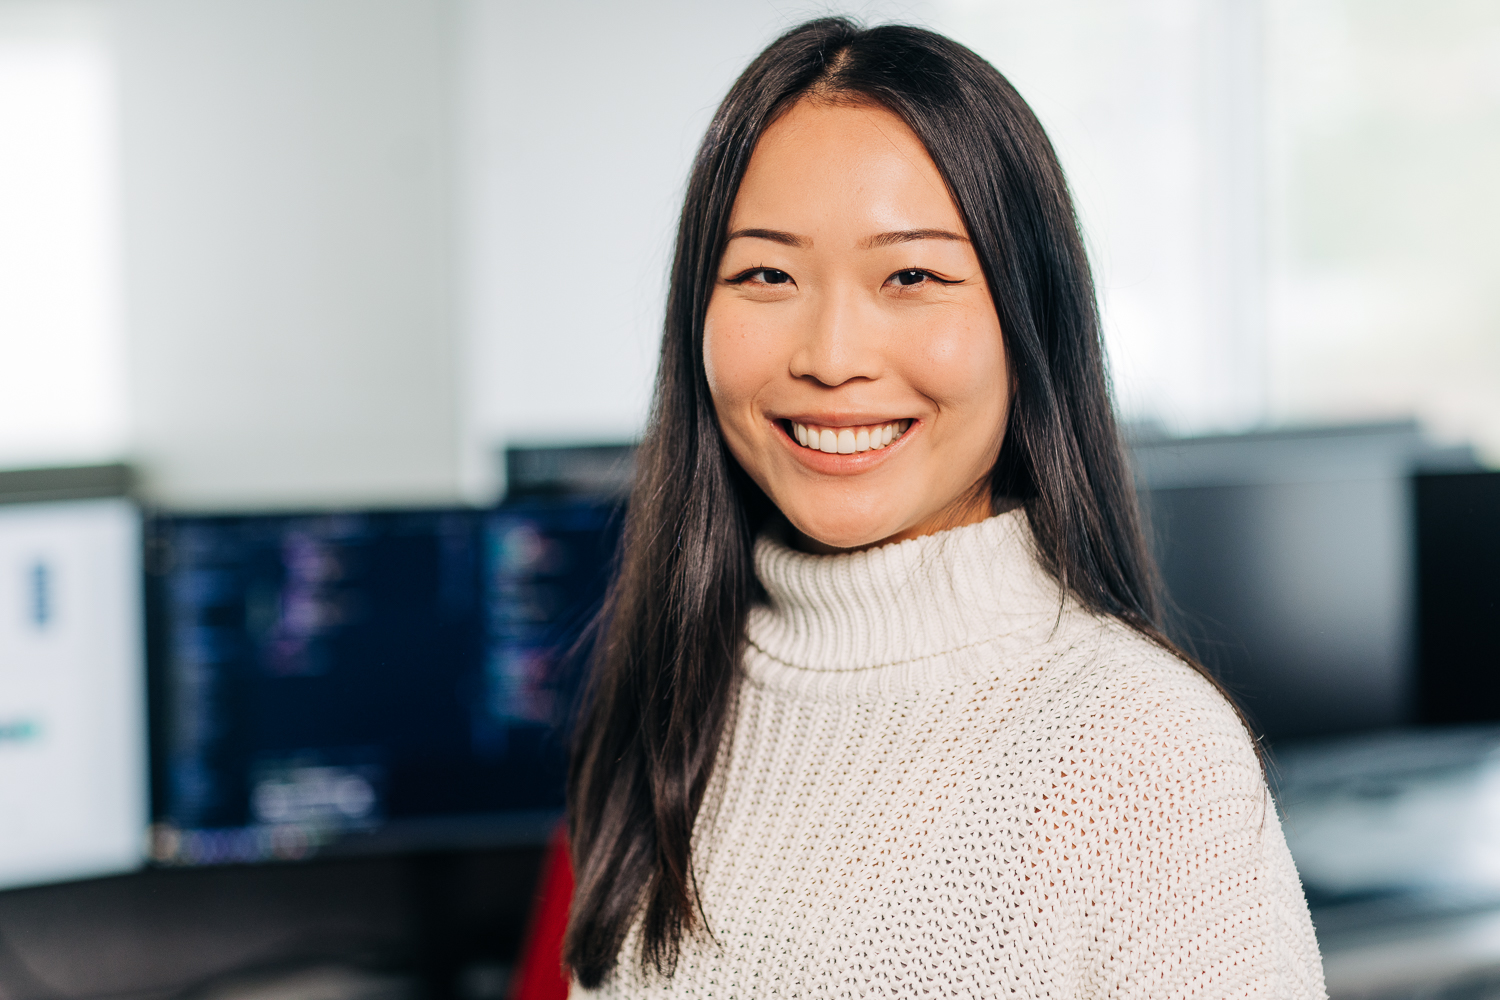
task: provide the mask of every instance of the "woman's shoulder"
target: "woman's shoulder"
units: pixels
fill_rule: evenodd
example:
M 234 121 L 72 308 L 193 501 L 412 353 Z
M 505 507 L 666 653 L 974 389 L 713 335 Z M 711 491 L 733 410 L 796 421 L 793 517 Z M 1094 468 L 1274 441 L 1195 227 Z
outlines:
M 1228 697 L 1207 675 L 1179 654 L 1116 619 L 1095 619 L 1095 625 L 1071 644 L 1072 656 L 1063 657 L 1051 697 L 1059 716 L 1053 719 L 1059 736 L 1077 753 L 1087 751 L 1095 767 L 1115 771 L 1155 774 L 1182 780 L 1223 782 L 1258 797 L 1265 791 L 1262 770 L 1248 727 Z

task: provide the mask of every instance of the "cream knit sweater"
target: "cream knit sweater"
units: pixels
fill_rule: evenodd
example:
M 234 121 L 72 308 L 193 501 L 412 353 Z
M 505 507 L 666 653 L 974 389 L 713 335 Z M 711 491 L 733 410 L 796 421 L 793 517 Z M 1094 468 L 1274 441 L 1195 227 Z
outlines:
M 1114 620 L 1095 617 L 1067 598 L 1035 559 L 1024 515 L 1017 512 L 924 538 L 845 556 L 805 556 L 763 536 L 754 556 L 770 601 L 752 612 L 737 714 L 695 829 L 695 869 L 710 931 L 688 942 L 672 979 L 641 973 L 637 934 L 629 937 L 618 970 L 597 994 L 612 997 L 968 997 L 1297 998 L 1325 996 L 1320 960 L 1300 884 L 1248 738 L 1231 707 L 1198 673 Z

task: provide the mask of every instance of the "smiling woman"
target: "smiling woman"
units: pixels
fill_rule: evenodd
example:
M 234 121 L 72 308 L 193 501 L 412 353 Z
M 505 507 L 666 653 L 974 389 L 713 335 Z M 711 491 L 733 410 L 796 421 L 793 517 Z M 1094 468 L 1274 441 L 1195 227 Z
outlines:
M 1158 631 L 1154 582 L 1108 398 L 1091 279 L 1057 158 L 1031 111 L 998 72 L 963 47 L 925 30 L 823 19 L 789 32 L 755 60 L 721 104 L 698 155 L 681 218 L 656 393 L 570 775 L 570 833 L 577 876 L 565 953 L 577 987 L 607 996 L 857 995 L 1195 997 L 1323 995 L 1321 969 L 1305 903 L 1246 727 L 1217 685 Z

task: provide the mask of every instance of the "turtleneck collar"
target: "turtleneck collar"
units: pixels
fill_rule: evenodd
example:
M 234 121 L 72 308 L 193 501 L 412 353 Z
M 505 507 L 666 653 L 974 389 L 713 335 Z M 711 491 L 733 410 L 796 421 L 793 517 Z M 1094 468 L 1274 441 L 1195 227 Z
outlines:
M 1007 636 L 1033 645 L 1056 625 L 1065 602 L 1056 581 L 1039 565 L 1025 513 L 1018 509 L 977 523 L 894 544 L 848 554 L 812 555 L 794 551 L 768 531 L 756 541 L 755 568 L 769 599 L 751 611 L 748 624 L 750 645 L 781 667 L 747 661 L 751 674 L 785 668 L 824 673 L 896 668 Z

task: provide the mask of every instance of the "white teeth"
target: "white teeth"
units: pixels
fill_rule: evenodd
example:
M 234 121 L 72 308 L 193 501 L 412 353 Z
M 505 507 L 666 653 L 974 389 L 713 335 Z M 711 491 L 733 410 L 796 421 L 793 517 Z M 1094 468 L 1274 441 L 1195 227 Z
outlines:
M 793 435 L 801 446 L 827 453 L 850 454 L 886 448 L 894 440 L 902 436 L 913 422 L 909 418 L 878 425 L 832 429 L 806 425 L 792 422 Z

